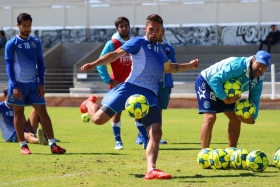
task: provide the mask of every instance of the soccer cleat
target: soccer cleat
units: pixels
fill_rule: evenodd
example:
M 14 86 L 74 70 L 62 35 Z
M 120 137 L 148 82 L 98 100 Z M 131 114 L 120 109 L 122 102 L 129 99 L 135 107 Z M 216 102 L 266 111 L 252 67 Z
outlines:
M 160 140 L 160 144 L 167 144 L 167 141 L 165 140 Z
M 54 143 L 54 144 L 51 145 L 51 150 L 52 154 L 62 154 L 66 153 L 66 150 L 62 148 Z
M 21 154 L 27 155 L 25 154 L 31 154 L 30 149 L 29 151 L 28 145 L 23 145 L 21 148 Z
M 154 179 L 170 179 L 173 177 L 169 174 L 165 173 L 162 171 L 158 169 L 152 169 L 154 170 L 149 170 L 151 171 L 147 172 L 144 178 L 145 179 L 149 180 Z
M 42 129 L 38 128 L 37 131 L 37 135 L 41 145 L 48 145 L 48 142 L 46 138 L 45 139 L 44 131 Z
M 143 144 L 143 142 L 140 134 L 139 133 L 136 139 L 136 144 Z
M 123 148 L 123 143 L 120 141 L 116 141 L 115 145 L 115 149 L 118 150 L 122 150 Z
M 80 108 L 81 113 L 87 113 L 88 111 L 86 107 L 86 103 L 89 101 L 90 101 L 94 103 L 98 100 L 97 99 L 96 96 L 92 95 L 88 98 L 88 99 L 81 103 Z

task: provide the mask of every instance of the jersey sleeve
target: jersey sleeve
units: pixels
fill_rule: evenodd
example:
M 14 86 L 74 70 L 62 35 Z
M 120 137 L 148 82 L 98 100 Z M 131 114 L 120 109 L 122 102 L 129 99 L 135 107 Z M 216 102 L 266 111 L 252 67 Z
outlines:
M 97 66 L 97 70 L 99 73 L 102 80 L 107 84 L 111 81 L 111 80 L 108 70 L 108 66 L 110 66 L 110 64 L 106 65 L 103 65 Z M 114 50 L 114 46 L 112 42 L 110 41 L 108 41 L 105 45 L 100 55 L 100 57 L 101 57 L 110 52 L 113 52 Z
M 16 88 L 17 88 L 17 84 L 15 78 L 14 67 L 15 51 L 15 47 L 11 41 L 13 40 L 11 40 L 6 44 L 5 51 L 5 56 L 6 70 L 10 81 L 13 89 Z
M 38 38 L 37 42 L 38 41 L 37 45 L 38 43 L 37 59 L 38 76 L 39 78 L 39 84 L 44 85 L 44 79 L 45 71 L 45 67 L 43 57 L 43 55 L 41 43 L 39 40 Z
M 132 54 L 136 54 L 140 51 L 141 47 L 141 38 L 139 37 L 136 37 L 132 38 L 124 43 L 120 48 L 124 50 L 128 53 Z

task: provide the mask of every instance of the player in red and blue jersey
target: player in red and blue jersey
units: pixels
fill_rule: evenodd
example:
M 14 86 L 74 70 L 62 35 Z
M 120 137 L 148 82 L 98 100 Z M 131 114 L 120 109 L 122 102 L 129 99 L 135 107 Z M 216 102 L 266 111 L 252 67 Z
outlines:
M 127 54 L 114 61 L 107 65 L 97 66 L 97 69 L 100 75 L 102 80 L 109 85 L 109 89 L 111 89 L 120 83 L 124 82 L 130 74 L 131 70 L 131 63 L 132 63 L 130 54 Z M 107 42 L 102 51 L 100 57 L 105 55 L 110 52 L 112 52 L 122 46 L 126 41 L 130 39 L 130 27 L 129 20 L 125 17 L 118 17 L 115 21 L 116 33 L 113 35 L 111 40 Z M 122 111 L 113 116 L 111 120 L 112 129 L 114 134 L 115 140 L 115 149 L 118 150 L 123 149 L 123 143 L 121 139 L 121 115 Z M 148 141 L 148 136 L 145 127 L 140 123 L 136 121 L 136 125 L 138 129 L 141 134 L 142 140 L 144 143 L 143 145 L 145 148 Z
M 66 152 L 66 150 L 56 145 L 51 120 L 46 109 L 44 82 L 44 73 L 45 69 L 41 44 L 38 38 L 30 36 L 32 24 L 32 19 L 30 15 L 26 13 L 21 13 L 17 18 L 17 26 L 19 29 L 19 34 L 14 37 L 7 42 L 5 50 L 5 54 L 6 70 L 9 78 L 8 91 L 8 97 L 7 104 L 12 105 L 14 109 L 14 122 L 19 142 L 21 146 L 21 154 L 31 154 L 27 144 L 24 138 L 24 130 L 21 119 L 24 113 L 24 109 L 25 105 L 32 105 L 41 119 L 42 125 L 48 139 L 52 154 L 62 154 Z
M 158 157 L 160 140 L 162 135 L 161 122 L 161 110 L 158 105 L 157 95 L 159 84 L 163 71 L 170 73 L 180 72 L 197 68 L 199 64 L 198 58 L 187 63 L 178 64 L 168 61 L 165 52 L 165 47 L 158 42 L 158 38 L 162 31 L 163 21 L 159 15 L 153 14 L 147 17 L 145 28 L 146 36 L 132 38 L 115 51 L 107 54 L 93 62 L 85 64 L 81 67 L 81 71 L 84 72 L 94 68 L 99 65 L 105 65 L 129 53 L 132 59 L 132 69 L 130 74 L 126 80 L 122 83 L 117 85 L 106 94 L 101 103 L 101 107 L 95 103 L 97 98 L 93 95 L 81 104 L 80 109 L 82 113 L 88 112 L 91 118 L 92 122 L 98 125 L 103 125 L 113 116 L 124 109 L 126 99 L 133 94 L 142 94 L 147 98 L 150 104 L 149 112 L 141 121 L 146 128 L 149 135 L 149 142 L 146 149 L 147 172 L 144 178 L 147 179 L 170 179 L 172 176 L 156 168 L 156 162 Z

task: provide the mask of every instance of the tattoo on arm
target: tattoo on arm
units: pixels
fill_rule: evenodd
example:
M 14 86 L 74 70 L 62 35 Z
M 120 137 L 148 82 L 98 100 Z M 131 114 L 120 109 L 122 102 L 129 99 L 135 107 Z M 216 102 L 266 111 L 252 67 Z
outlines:
M 178 72 L 179 70 L 179 65 L 177 63 L 175 66 L 175 71 Z

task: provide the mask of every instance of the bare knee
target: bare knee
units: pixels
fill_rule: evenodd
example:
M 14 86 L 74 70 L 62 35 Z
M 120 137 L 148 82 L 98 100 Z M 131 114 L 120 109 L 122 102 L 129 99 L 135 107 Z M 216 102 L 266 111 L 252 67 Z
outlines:
M 214 125 L 214 124 L 216 120 L 216 114 L 209 113 L 205 113 L 204 116 L 204 122 L 205 124 Z
M 103 112 L 98 112 L 96 113 L 92 115 L 91 114 L 91 119 L 94 124 L 98 125 L 102 125 L 109 121 L 110 119 L 110 117 L 106 114 Z

